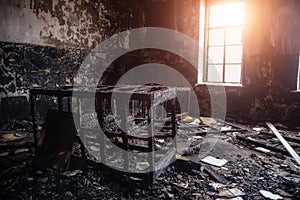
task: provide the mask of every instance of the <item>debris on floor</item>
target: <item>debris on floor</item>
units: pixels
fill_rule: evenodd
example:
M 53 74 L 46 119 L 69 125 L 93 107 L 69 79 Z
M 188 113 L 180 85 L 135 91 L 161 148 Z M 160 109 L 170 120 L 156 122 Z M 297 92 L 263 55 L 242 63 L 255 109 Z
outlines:
M 60 199 L 200 199 L 211 200 L 216 199 L 221 200 L 226 199 L 236 200 L 255 199 L 300 199 L 300 176 L 298 164 L 282 144 L 268 128 L 261 125 L 253 126 L 244 126 L 212 119 L 191 120 L 187 118 L 184 123 L 178 123 L 178 148 L 175 161 L 170 165 L 151 183 L 146 183 L 141 179 L 131 175 L 127 176 L 120 172 L 116 171 L 94 161 L 89 154 L 87 158 L 80 157 L 80 144 L 73 145 L 73 154 L 67 171 L 62 172 L 52 169 L 37 170 L 31 166 L 34 156 L 33 137 L 28 128 L 22 131 L 0 131 L 0 138 L 13 138 L 11 139 L 1 140 L 0 150 L 0 184 L 1 188 L 0 195 L 1 199 L 47 199 L 51 198 Z M 294 150 L 299 153 L 300 147 L 300 135 L 295 131 L 282 130 L 278 126 L 278 131 Z M 149 167 L 149 163 L 144 160 L 137 162 L 136 168 L 142 171 Z M 191 142 L 190 148 L 181 149 L 180 143 Z M 160 137 L 157 141 L 162 147 L 168 141 Z
M 266 197 L 266 198 L 274 200 L 283 199 L 280 195 L 274 194 L 268 191 L 262 190 L 258 191 L 262 194 L 262 196 Z
M 219 167 L 222 167 L 224 165 L 228 162 L 226 159 L 219 159 L 212 156 L 208 156 L 204 158 L 200 161 Z

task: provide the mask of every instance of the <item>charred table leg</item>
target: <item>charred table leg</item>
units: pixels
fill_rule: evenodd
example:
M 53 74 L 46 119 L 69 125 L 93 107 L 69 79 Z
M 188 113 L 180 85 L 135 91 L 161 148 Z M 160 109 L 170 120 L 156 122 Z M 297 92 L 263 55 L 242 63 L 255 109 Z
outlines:
M 155 151 L 154 144 L 154 112 L 152 106 L 151 108 L 151 103 L 152 102 L 148 101 L 147 107 L 147 111 L 148 117 L 147 115 L 148 129 L 148 140 L 149 156 L 148 160 L 149 158 L 150 173 L 150 179 L 153 181 L 155 178 L 155 154 L 154 149 Z
M 34 141 L 34 146 L 37 147 L 37 131 L 38 133 L 37 127 L 35 115 L 35 99 L 36 99 L 34 94 L 30 91 L 30 98 L 31 110 L 32 126 L 33 135 Z

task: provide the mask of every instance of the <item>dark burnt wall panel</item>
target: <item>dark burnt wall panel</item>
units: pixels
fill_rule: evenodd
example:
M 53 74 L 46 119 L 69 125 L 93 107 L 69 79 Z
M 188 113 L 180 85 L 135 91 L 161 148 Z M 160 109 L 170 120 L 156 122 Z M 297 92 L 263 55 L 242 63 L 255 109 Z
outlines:
M 152 63 L 153 65 L 158 64 L 162 64 L 174 69 L 181 75 L 193 86 L 197 81 L 197 69 L 191 65 L 188 61 L 176 54 L 162 50 L 156 49 L 142 49 L 133 51 L 122 56 L 115 60 L 112 64 L 107 71 L 104 76 L 105 77 L 103 81 L 108 84 L 116 84 L 119 79 L 128 72 L 132 69 L 141 65 L 146 64 Z M 180 77 L 171 77 L 175 80 L 180 80 Z M 157 75 L 159 75 L 161 71 L 157 71 Z
M 300 39 L 297 33 L 300 29 L 300 2 L 292 0 L 279 0 L 269 1 L 247 1 L 248 9 L 248 21 L 246 21 L 245 46 L 245 61 L 244 66 L 247 83 L 243 94 L 253 94 L 252 98 L 245 98 L 245 102 L 251 105 L 249 116 L 277 121 L 287 122 L 292 113 L 298 112 L 294 109 L 299 106 L 298 100 L 294 98 L 291 90 L 295 90 L 297 85 L 297 78 L 298 62 L 300 46 Z
M 236 119 L 245 119 L 249 122 L 254 121 L 263 121 L 270 120 L 284 123 L 299 124 L 299 113 L 299 93 L 292 92 L 297 87 L 297 75 L 299 58 L 300 42 L 299 34 L 300 26 L 300 1 L 294 0 L 274 0 L 256 1 L 246 0 L 244 40 L 243 71 L 242 79 L 243 87 L 232 87 L 226 86 L 227 104 L 227 115 Z M 205 114 L 210 114 L 210 110 L 205 105 L 209 105 L 209 99 L 208 92 L 205 86 L 200 86 L 197 88 L 200 101 L 200 105 Z M 217 87 L 212 92 L 218 93 Z
M 0 72 L 1 80 L 1 84 L 0 89 L 1 93 L 1 97 L 10 93 L 16 93 L 17 91 L 17 87 L 21 88 L 25 83 L 26 85 L 26 81 L 25 79 L 23 84 L 21 79 L 20 81 L 21 74 L 27 75 L 27 69 L 23 67 L 24 65 L 24 57 L 22 45 L 13 45 L 9 44 L 1 43 L 0 53 L 1 63 L 1 68 L 0 66 L 1 74 Z
M 46 88 L 54 88 L 59 86 L 70 85 L 73 83 L 73 79 L 85 55 L 82 51 L 74 49 L 70 50 L 60 49 L 53 47 L 27 44 L 23 44 L 0 42 L 0 57 L 1 61 L 0 68 L 0 78 L 1 82 L 0 87 L 1 100 L 0 113 L 0 120 L 16 119 L 26 119 L 30 118 L 29 107 L 29 88 L 33 86 L 40 86 Z M 44 107 L 50 103 L 48 102 L 44 102 Z
M 200 4 L 198 0 L 187 0 L 183 1 L 179 0 L 143 0 L 139 5 L 144 13 L 144 21 L 143 26 L 150 27 L 159 27 L 169 29 L 180 32 L 186 35 L 197 42 L 199 37 L 199 10 Z M 157 63 L 164 64 L 171 67 L 176 70 L 181 74 L 193 85 L 195 85 L 197 81 L 197 66 L 193 66 L 183 58 L 170 52 L 163 51 L 158 49 L 146 49 L 142 50 L 136 51 L 123 56 L 112 64 L 111 69 L 112 69 L 110 73 L 112 77 L 120 77 L 129 70 L 136 66 L 147 63 Z M 186 49 L 191 56 L 196 58 L 198 52 L 190 52 L 188 48 L 180 41 L 178 42 L 183 44 L 177 48 Z M 110 79 L 111 81 L 115 82 L 118 80 Z
M 0 89 L 2 97 L 9 96 L 23 95 L 28 93 L 28 88 L 32 86 L 41 86 L 47 88 L 54 88 L 63 85 L 72 84 L 74 75 L 75 75 L 85 55 L 81 50 L 77 49 L 68 50 L 64 49 L 59 49 L 54 47 L 24 44 L 1 42 L 0 46 L 1 66 L 0 64 L 1 74 L 0 73 L 1 81 Z

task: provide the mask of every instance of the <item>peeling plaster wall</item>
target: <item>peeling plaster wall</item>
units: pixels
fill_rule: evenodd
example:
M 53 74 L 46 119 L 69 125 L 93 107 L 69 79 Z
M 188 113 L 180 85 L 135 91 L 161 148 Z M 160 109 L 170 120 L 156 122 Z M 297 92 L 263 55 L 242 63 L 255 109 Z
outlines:
M 28 91 L 29 87 L 36 85 L 48 88 L 53 88 L 68 84 L 72 84 L 74 76 L 81 63 L 91 49 L 104 40 L 117 33 L 136 27 L 142 26 L 144 22 L 144 15 L 143 10 L 139 5 L 141 1 L 135 0 L 73 0 L 46 0 L 42 1 L 36 0 L 28 0 L 24 1 L 12 0 L 0 0 L 0 97 L 0 119 L 17 118 L 30 118 L 28 106 Z M 22 109 L 12 109 L 22 103 Z
M 130 0 L 121 1 L 119 0 L 112 1 L 108 0 L 58 0 L 28 0 L 24 1 L 12 0 L 1 0 L 0 15 L 0 41 L 45 45 L 68 48 L 70 47 L 90 49 L 93 48 L 102 41 L 116 33 L 127 29 L 133 24 L 140 13 L 129 8 L 125 12 L 126 3 L 130 2 L 133 3 L 137 0 L 128 1 Z

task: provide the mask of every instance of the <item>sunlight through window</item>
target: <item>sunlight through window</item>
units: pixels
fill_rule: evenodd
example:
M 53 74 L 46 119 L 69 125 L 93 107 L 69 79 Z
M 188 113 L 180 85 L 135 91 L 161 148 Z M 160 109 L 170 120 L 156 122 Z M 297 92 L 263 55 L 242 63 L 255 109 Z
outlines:
M 242 52 L 243 46 L 242 46 L 244 18 L 244 2 L 234 2 L 236 3 L 216 4 L 208 6 L 208 10 L 209 14 L 207 16 L 209 17 L 206 31 L 208 35 L 207 39 L 207 49 L 208 53 L 207 66 L 207 82 L 226 83 L 241 83 L 242 61 Z

